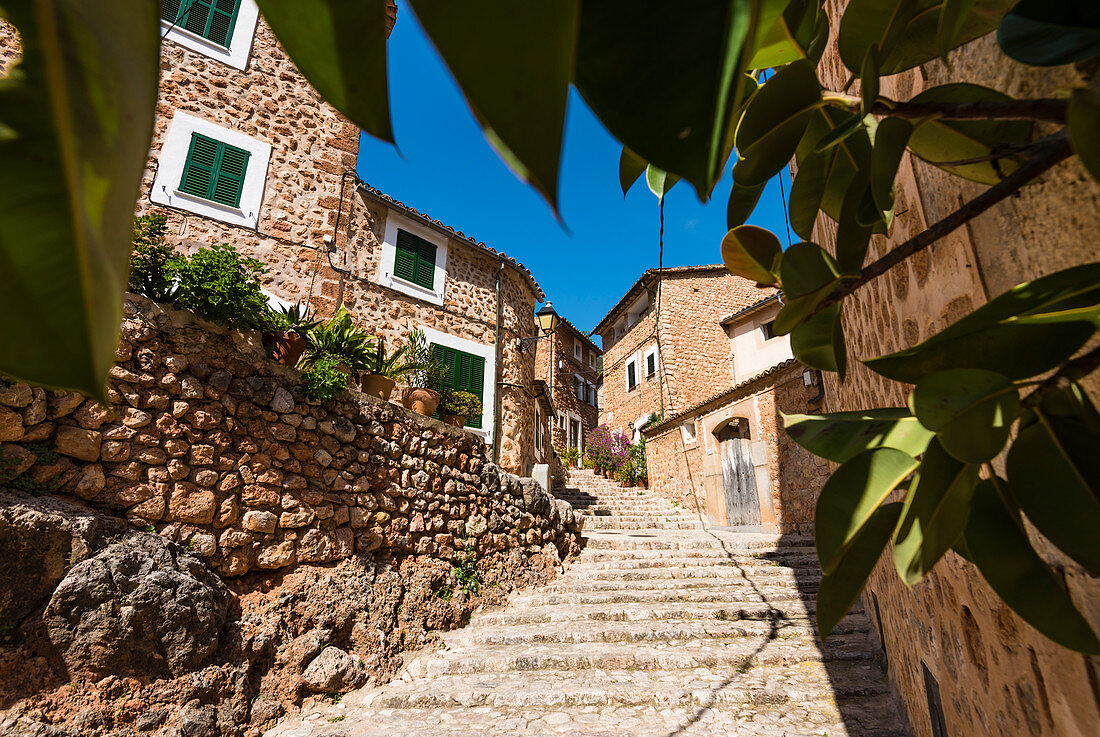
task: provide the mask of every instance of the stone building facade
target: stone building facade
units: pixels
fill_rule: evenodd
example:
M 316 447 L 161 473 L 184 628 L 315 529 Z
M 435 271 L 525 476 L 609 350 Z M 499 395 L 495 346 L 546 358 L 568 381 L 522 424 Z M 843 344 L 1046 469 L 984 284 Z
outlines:
M 920 583 L 909 589 L 898 578 L 888 549 L 869 580 L 863 603 L 875 619 L 892 680 L 904 703 L 915 737 L 993 737 L 1024 735 L 1031 737 L 1083 737 L 1100 733 L 1100 659 L 1081 656 L 1051 643 L 1016 616 L 994 594 L 974 566 L 950 551 Z M 849 374 L 843 383 L 826 374 L 826 411 L 905 405 L 909 388 L 872 373 L 859 361 L 917 344 L 1013 285 L 1074 265 L 1098 260 L 1095 223 L 1100 214 L 1100 188 L 1075 158 L 1045 174 L 1041 183 L 1029 187 L 883 275 L 846 300 L 843 319 L 849 354 Z M 1028 68 L 1004 56 L 991 34 L 950 54 L 951 70 L 940 60 L 882 80 L 881 94 L 902 101 L 932 86 L 962 80 L 991 87 L 1017 98 L 1048 98 L 1069 87 L 1097 86 L 1096 67 Z M 982 192 L 986 186 L 955 178 L 907 154 L 898 172 L 896 218 L 889 238 L 873 236 L 868 259 L 875 259 Z M 1100 631 L 1100 584 L 1032 530 L 1032 538 L 1041 554 L 1057 568 L 1083 614 Z M 850 75 L 834 53 L 838 22 L 846 2 L 827 0 L 833 36 L 818 71 L 825 86 L 840 90 Z M 821 218 L 815 226 L 815 241 L 826 245 L 835 242 L 836 224 Z M 1095 398 L 1100 388 L 1100 377 L 1093 375 L 1084 383 Z
M 570 446 L 583 452 L 588 433 L 597 426 L 599 419 L 598 403 L 602 352 L 586 334 L 566 319 L 560 318 L 558 326 L 554 333 L 536 342 L 536 377 L 548 386 L 554 410 L 550 425 L 549 451 L 557 455 Z M 544 462 L 550 462 L 551 454 L 543 454 Z
M 829 472 L 828 465 L 789 440 L 782 431 L 781 413 L 801 413 L 820 409 L 823 392 L 819 372 L 808 370 L 793 359 L 787 336 L 775 336 L 772 326 L 781 304 L 774 293 L 720 320 L 728 346 L 728 363 L 731 385 L 644 429 L 650 480 L 654 488 L 696 512 L 711 525 L 743 528 L 756 527 L 771 532 L 806 534 L 812 532 L 813 511 L 819 491 Z
M 668 417 L 733 385 L 729 341 L 721 320 L 771 294 L 744 279 L 730 274 L 722 264 L 647 270 L 591 332 L 601 337 L 604 353 L 603 385 L 600 400 L 600 422 L 630 436 L 653 415 Z
M 532 334 L 534 306 L 544 295 L 531 273 L 518 262 L 392 199 L 358 180 L 356 173 L 360 131 L 314 91 L 291 62 L 258 12 L 256 0 L 240 0 L 235 10 L 201 24 L 188 15 L 177 18 L 179 3 L 163 5 L 161 75 L 153 139 L 137 205 L 137 213 L 160 212 L 168 217 L 168 241 L 184 252 L 227 242 L 269 269 L 262 281 L 274 303 L 307 303 L 319 317 L 332 317 L 341 303 L 351 309 L 356 324 L 384 337 L 392 350 L 414 329 L 423 329 L 430 340 L 485 368 L 478 387 L 466 386 L 481 395 L 486 411 L 471 430 L 493 447 L 493 458 L 509 471 L 528 475 L 535 460 L 534 356 L 518 353 L 516 338 Z M 419 280 L 432 286 L 426 288 L 393 272 L 399 231 L 427 243 L 436 260 Z M 1 64 L 12 58 L 18 45 L 9 26 Z M 396 19 L 396 5 L 390 4 L 389 29 Z

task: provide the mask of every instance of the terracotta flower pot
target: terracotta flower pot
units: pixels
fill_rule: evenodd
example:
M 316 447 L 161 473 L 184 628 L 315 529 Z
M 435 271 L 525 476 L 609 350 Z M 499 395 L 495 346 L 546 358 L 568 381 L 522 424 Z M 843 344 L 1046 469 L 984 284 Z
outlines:
M 308 341 L 298 333 L 285 331 L 279 331 L 268 334 L 271 347 L 271 356 L 282 365 L 291 367 L 295 366 L 308 345 Z
M 389 400 L 396 382 L 391 378 L 375 374 L 362 374 L 360 381 L 360 385 L 363 392 L 371 396 L 374 396 L 385 401 Z
M 648 489 L 648 479 L 638 479 L 636 484 L 639 488 Z
M 467 420 L 466 416 L 451 414 L 443 414 L 443 420 L 446 424 L 461 428 L 465 426 Z
M 419 388 L 409 388 L 405 394 L 403 401 L 403 405 L 407 408 L 420 414 L 429 416 L 435 412 L 440 400 L 440 393 L 434 390 Z

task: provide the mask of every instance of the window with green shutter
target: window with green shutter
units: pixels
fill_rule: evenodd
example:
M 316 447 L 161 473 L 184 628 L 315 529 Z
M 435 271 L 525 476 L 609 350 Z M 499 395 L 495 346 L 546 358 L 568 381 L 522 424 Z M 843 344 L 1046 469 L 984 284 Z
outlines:
M 434 289 L 435 269 L 437 246 L 429 241 L 399 229 L 396 234 L 394 276 L 413 283 L 428 289 Z
M 445 388 L 470 392 L 476 395 L 484 404 L 485 398 L 484 386 L 485 382 L 485 358 L 448 347 L 432 344 L 433 355 L 450 370 L 445 384 Z M 466 427 L 482 429 L 485 410 L 484 405 L 482 415 L 467 418 Z
M 223 47 L 229 46 L 239 10 L 240 0 L 162 0 L 162 18 L 176 25 Z
M 198 133 L 193 133 L 179 187 L 180 191 L 233 207 L 239 207 L 250 152 L 224 143 Z

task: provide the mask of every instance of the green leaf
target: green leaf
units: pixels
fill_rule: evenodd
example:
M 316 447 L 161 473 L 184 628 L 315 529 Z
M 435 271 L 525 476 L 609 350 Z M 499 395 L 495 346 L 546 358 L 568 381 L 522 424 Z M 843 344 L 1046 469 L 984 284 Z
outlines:
M 1000 453 L 1008 438 L 1013 423 L 1021 410 L 1019 393 L 1012 381 L 1000 373 L 977 369 L 953 369 L 932 374 L 922 379 L 911 393 L 910 405 L 914 413 L 925 427 L 937 432 L 938 440 L 951 455 L 964 462 L 981 463 L 990 460 Z
M 786 431 L 794 441 L 815 455 L 837 463 L 844 463 L 858 453 L 872 448 L 883 447 L 894 448 L 915 457 L 924 452 L 933 436 L 932 432 L 923 427 L 907 408 L 886 408 L 822 414 L 798 414 L 782 415 Z
M 159 4 L 148 0 L 88 2 L 81 0 L 58 0 L 48 3 L 5 3 L 0 13 L 21 32 L 23 58 L 0 82 L 0 274 L 0 307 L 8 317 L 0 322 L 0 373 L 31 383 L 86 393 L 105 403 L 105 383 L 118 343 L 122 297 L 127 285 L 134 205 L 147 158 L 156 103 L 159 63 Z
M 773 270 L 782 253 L 781 245 L 777 237 L 767 229 L 750 225 L 742 225 L 728 231 L 721 244 L 723 262 L 731 273 L 761 284 L 774 284 L 776 280 Z
M 792 353 L 796 359 L 806 365 L 825 371 L 837 372 L 842 382 L 846 374 L 847 357 L 840 314 L 840 304 L 832 304 L 806 321 L 793 328 L 790 334 L 790 342 Z
M 792 245 L 784 252 L 779 271 L 780 279 L 784 295 L 789 298 L 795 298 L 805 296 L 826 286 L 835 284 L 839 275 L 837 264 L 831 255 L 815 243 L 803 242 Z
M 365 132 L 387 142 L 394 142 L 388 100 L 386 47 L 387 35 L 386 0 L 257 0 L 264 18 L 295 65 L 319 93 L 331 104 Z
M 746 66 L 751 70 L 765 69 L 779 67 L 805 57 L 805 53 L 791 33 L 784 18 L 780 16 L 757 45 L 754 53 Z
M 944 0 L 941 6 L 936 35 L 936 43 L 940 57 L 947 63 L 947 53 L 957 45 L 955 41 L 962 29 L 963 24 L 973 8 L 975 0 Z
M 1100 303 L 1081 307 L 1022 316 L 1017 318 L 1011 318 L 1011 321 L 1017 324 L 1034 324 L 1076 322 L 1085 322 L 1100 327 Z
M 503 160 L 520 176 L 533 185 L 556 210 L 559 164 L 569 86 L 573 78 L 580 8 L 578 0 L 549 3 L 516 4 L 505 0 L 476 0 L 456 4 L 447 0 L 416 0 L 415 9 L 417 17 L 447 65 L 489 140 Z M 300 23 L 304 15 L 299 1 L 292 1 L 294 21 Z M 359 7 L 358 1 L 344 0 L 340 7 Z M 378 0 L 371 0 L 369 4 L 386 5 Z
M 819 631 L 824 640 L 854 604 L 878 561 L 893 531 L 902 510 L 901 502 L 887 503 L 877 509 L 853 541 L 834 571 L 822 577 L 816 603 L 816 617 Z
M 852 0 L 846 6 L 840 25 L 837 42 L 841 60 L 849 70 L 857 73 L 868 48 L 876 44 L 880 50 L 880 75 L 889 76 L 930 61 L 943 54 L 936 41 L 944 0 Z M 957 28 L 952 47 L 956 47 L 995 30 L 1003 15 L 1019 0 L 976 0 L 970 12 L 964 15 Z
M 789 299 L 776 316 L 774 327 L 775 335 L 787 335 L 807 318 L 824 299 L 828 297 L 834 287 L 832 283 L 806 296 Z
M 909 146 L 915 154 L 929 163 L 962 178 L 987 184 L 995 184 L 1019 167 L 1017 160 L 1007 157 L 996 159 L 997 167 L 990 161 L 962 164 L 949 163 L 989 156 L 998 148 L 1027 141 L 1031 135 L 1032 124 L 1028 121 L 1016 120 L 986 121 L 932 119 L 919 123 L 909 139 Z M 966 103 L 1007 101 L 1013 99 L 998 91 L 968 83 L 953 83 L 930 88 L 912 98 L 911 103 Z
M 831 130 L 842 126 L 854 119 L 859 120 L 859 115 L 828 106 L 817 109 L 811 117 L 811 122 L 797 150 L 797 160 L 800 166 L 811 156 L 826 156 L 825 172 L 825 186 L 820 197 L 820 209 L 835 221 L 839 221 L 842 204 L 852 180 L 856 174 L 869 168 L 871 159 L 872 147 L 869 129 L 858 125 L 856 131 L 823 154 L 813 154 L 813 146 Z
M 813 149 L 814 153 L 821 153 L 835 146 L 857 132 L 864 128 L 868 122 L 866 118 L 852 117 L 839 126 L 833 128 L 816 143 Z
M 646 168 L 646 182 L 650 190 L 659 200 L 663 198 L 680 179 L 677 175 L 670 174 L 651 165 Z
M 896 535 L 893 555 L 896 568 L 902 580 L 909 586 L 915 585 L 957 541 L 964 531 L 970 510 L 970 499 L 978 480 L 980 465 L 962 463 L 947 453 L 938 441 L 933 440 L 928 447 L 911 487 Z
M 988 479 L 979 483 L 973 495 L 970 515 L 965 532 L 965 544 L 971 558 L 993 590 L 1020 616 L 1043 635 L 1066 648 L 1091 655 L 1100 654 L 1100 642 L 1054 573 L 1034 550 L 1017 514 L 1008 508 L 997 490 L 995 481 Z
M 1009 290 L 920 344 L 898 352 L 866 361 L 868 367 L 886 377 L 908 383 L 914 383 L 931 373 L 956 368 L 974 368 L 1000 372 L 1010 379 L 1017 380 L 1040 374 L 1060 364 L 1084 345 L 1094 331 L 1090 324 L 1069 322 L 1050 325 L 1019 324 L 1011 319 L 1021 315 L 1041 314 L 1045 311 L 1056 311 L 1094 303 L 1100 294 L 1100 264 L 1086 264 L 1057 272 Z
M 866 170 L 852 178 L 841 208 L 836 237 L 836 261 L 843 272 L 856 272 L 861 269 L 866 256 L 873 227 L 861 223 L 860 213 L 865 199 L 869 198 L 869 174 Z
M 1094 0 L 1021 0 L 1002 20 L 997 30 L 997 40 L 1004 53 L 1017 61 L 1033 66 L 1054 66 L 1079 62 L 1100 55 L 1100 8 Z
M 861 115 L 865 117 L 871 114 L 874 104 L 877 100 L 879 93 L 879 73 L 878 48 L 874 45 L 869 46 L 862 62 L 860 74 L 860 94 L 861 98 L 860 107 Z
M 708 3 L 688 13 L 677 12 L 670 6 L 639 7 L 629 0 L 582 4 L 575 81 L 579 93 L 612 135 L 650 164 L 688 180 L 704 200 L 720 177 L 729 149 L 733 118 L 747 92 L 748 80 L 738 65 L 753 18 L 760 13 L 760 3 Z M 483 16 L 468 11 L 463 3 L 455 11 L 469 14 L 471 21 L 486 22 Z M 506 16 L 514 11 L 514 7 L 500 11 Z M 516 43 L 531 41 L 523 35 Z
M 904 119 L 887 117 L 880 122 L 876 132 L 870 167 L 870 181 L 871 193 L 878 208 L 884 211 L 893 209 L 895 202 L 895 181 L 898 169 L 913 129 L 912 123 Z
M 627 148 L 623 146 L 619 164 L 619 178 L 624 197 L 636 181 L 647 169 L 647 163 Z
M 736 145 L 740 160 L 735 164 L 733 174 L 734 181 L 744 186 L 758 185 L 765 182 L 789 163 L 809 123 L 813 109 L 820 103 L 821 89 L 812 65 L 806 60 L 799 60 L 776 72 L 756 93 L 749 102 L 736 131 Z
M 732 229 L 744 224 L 755 208 L 764 189 L 766 184 L 761 184 L 749 187 L 742 186 L 734 183 L 731 189 L 727 207 L 727 227 Z
M 823 571 L 827 574 L 832 573 L 858 533 L 898 484 L 917 468 L 918 462 L 911 456 L 894 448 L 880 447 L 859 453 L 840 466 L 824 484 L 816 506 L 815 517 L 815 543 Z
M 1100 182 L 1100 136 L 1096 135 L 1100 128 L 1100 95 L 1087 89 L 1077 89 L 1072 92 L 1067 118 L 1070 141 L 1074 151 L 1092 177 Z
M 1012 496 L 1036 527 L 1053 543 L 1096 576 L 1100 576 L 1100 453 L 1100 433 L 1080 420 L 1040 412 L 1038 422 L 1021 431 L 1009 450 L 1006 469 Z
M 792 230 L 802 238 L 808 240 L 812 238 L 814 224 L 820 209 L 826 183 L 827 167 L 835 155 L 834 151 L 821 154 L 808 156 L 800 162 L 792 183 L 789 204 L 789 214 Z

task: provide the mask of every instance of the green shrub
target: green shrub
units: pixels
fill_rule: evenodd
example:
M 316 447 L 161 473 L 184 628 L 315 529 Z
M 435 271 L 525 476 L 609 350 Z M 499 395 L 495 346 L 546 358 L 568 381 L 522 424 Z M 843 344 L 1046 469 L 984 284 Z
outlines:
M 569 446 L 561 454 L 561 459 L 564 464 L 576 463 L 579 457 L 579 450 L 575 447 Z
M 481 585 L 481 577 L 476 568 L 476 557 L 472 548 L 467 547 L 461 556 L 455 556 L 453 571 L 455 577 L 463 591 L 469 596 L 477 595 L 480 591 Z
M 135 218 L 128 289 L 132 292 L 141 294 L 157 302 L 170 302 L 174 300 L 176 290 L 173 282 L 176 270 L 185 259 L 174 251 L 164 240 L 167 226 L 165 215 L 154 213 Z
M 289 333 L 294 333 L 308 340 L 310 331 L 318 327 L 322 321 L 313 319 L 313 315 L 308 306 L 304 307 L 300 303 L 287 307 L 281 306 L 278 310 L 270 309 L 266 320 L 267 326 L 271 331 L 283 331 Z
M 368 371 L 372 361 L 375 357 L 376 339 L 353 324 L 350 314 L 342 304 L 336 315 L 328 323 L 319 324 L 309 331 L 308 337 L 310 344 L 302 360 L 302 366 L 309 370 L 316 362 L 330 358 L 337 359 L 355 375 L 362 371 Z
M 260 261 L 253 258 L 242 258 L 233 246 L 226 243 L 197 251 L 188 259 L 180 257 L 174 269 L 178 282 L 175 300 L 179 306 L 192 310 L 204 318 L 226 327 L 261 328 L 269 324 L 270 309 L 260 287 L 259 277 L 267 271 Z
M 439 410 L 443 414 L 467 417 L 475 417 L 481 415 L 483 408 L 481 399 L 471 392 L 456 390 L 445 390 L 442 394 Z
M 341 368 L 341 359 L 331 356 L 322 356 L 311 362 L 308 368 L 302 374 L 304 392 L 307 398 L 317 401 L 331 400 L 335 398 L 349 386 L 350 378 L 346 371 Z
M 581 467 L 585 469 L 595 469 L 597 465 L 594 459 L 589 456 L 590 455 L 585 454 L 581 460 Z

